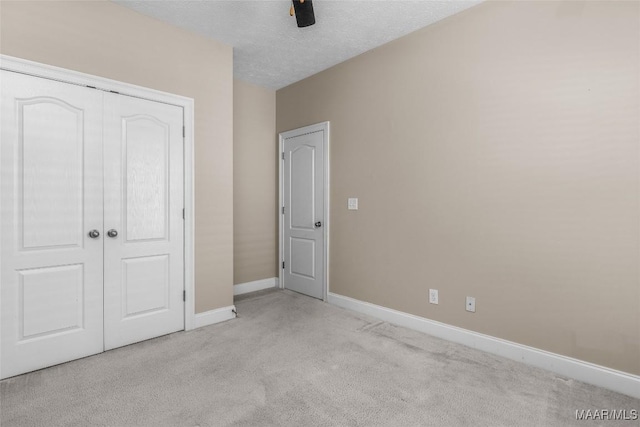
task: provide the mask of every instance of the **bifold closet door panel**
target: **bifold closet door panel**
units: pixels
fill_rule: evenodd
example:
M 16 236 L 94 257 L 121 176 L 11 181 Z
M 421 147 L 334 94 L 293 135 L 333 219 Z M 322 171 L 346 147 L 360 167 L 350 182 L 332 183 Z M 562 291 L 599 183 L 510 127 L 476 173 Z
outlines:
M 104 270 L 105 290 L 105 350 L 121 346 L 184 329 L 183 205 L 183 109 L 179 107 L 105 92 L 104 102 L 105 188 L 105 263 Z
M 1 107 L 0 186 L 0 298 L 1 310 L 0 343 L 0 376 L 4 378 L 97 353 L 103 351 L 103 209 L 102 92 L 87 88 L 2 70 L 0 75 Z

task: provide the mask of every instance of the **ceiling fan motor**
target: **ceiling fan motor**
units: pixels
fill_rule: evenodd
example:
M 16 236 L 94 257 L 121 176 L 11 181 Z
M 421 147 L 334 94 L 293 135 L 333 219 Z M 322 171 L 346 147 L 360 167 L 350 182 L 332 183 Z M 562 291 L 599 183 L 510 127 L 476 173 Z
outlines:
M 290 14 L 292 17 L 295 13 L 297 24 L 297 26 L 301 28 L 310 26 L 315 24 L 315 16 L 313 8 L 312 0 L 292 0 L 292 6 L 290 10 Z

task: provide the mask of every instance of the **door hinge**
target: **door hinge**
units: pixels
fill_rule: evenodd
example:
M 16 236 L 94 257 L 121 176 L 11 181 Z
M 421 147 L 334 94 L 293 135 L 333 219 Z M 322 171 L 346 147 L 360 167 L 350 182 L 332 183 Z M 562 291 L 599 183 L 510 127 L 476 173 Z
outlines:
M 283 260 L 282 265 L 282 269 L 285 269 L 285 263 Z
M 283 205 L 282 210 L 282 214 L 285 214 L 285 208 Z
M 183 221 L 185 218 L 185 208 L 184 207 L 182 211 Z
M 282 154 L 282 158 L 284 161 L 285 157 L 285 152 L 283 152 Z
M 182 129 L 183 131 L 183 138 L 187 137 L 186 136 L 186 129 L 184 125 Z
M 183 301 L 186 302 L 186 290 L 183 290 Z

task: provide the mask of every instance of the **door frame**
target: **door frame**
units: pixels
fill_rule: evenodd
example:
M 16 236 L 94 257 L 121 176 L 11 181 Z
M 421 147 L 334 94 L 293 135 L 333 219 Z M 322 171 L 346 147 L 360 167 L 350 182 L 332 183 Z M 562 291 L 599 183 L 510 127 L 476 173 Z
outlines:
M 293 135 L 299 135 L 311 133 L 319 131 L 323 131 L 323 148 L 324 162 L 323 166 L 324 180 L 324 204 L 323 235 L 324 267 L 323 299 L 326 303 L 329 290 L 329 262 L 330 210 L 330 178 L 329 174 L 330 168 L 330 122 L 327 121 L 316 124 L 302 127 L 279 133 L 279 149 L 278 153 L 279 163 L 279 203 L 278 207 L 279 225 L 279 240 L 278 287 L 284 289 L 283 273 L 282 264 L 285 260 L 284 251 L 284 216 L 282 209 L 284 206 L 284 161 L 283 157 L 284 151 L 284 139 Z
M 184 206 L 185 210 L 184 227 L 184 289 L 186 293 L 184 326 L 186 331 L 196 328 L 195 317 L 195 293 L 194 234 L 194 99 L 122 82 L 23 59 L 6 55 L 0 55 L 0 69 L 72 84 L 110 92 L 115 92 L 124 95 L 177 106 L 183 108 L 184 142 Z

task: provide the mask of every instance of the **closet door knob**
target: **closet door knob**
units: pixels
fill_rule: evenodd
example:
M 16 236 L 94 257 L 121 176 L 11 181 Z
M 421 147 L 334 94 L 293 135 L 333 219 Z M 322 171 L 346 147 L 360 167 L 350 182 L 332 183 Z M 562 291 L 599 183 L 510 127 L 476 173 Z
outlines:
M 117 230 L 113 229 L 110 229 L 107 233 L 108 236 L 112 238 L 116 238 L 118 235 L 118 234 Z
M 97 239 L 100 235 L 99 231 L 94 229 L 95 230 L 91 230 L 88 234 L 89 237 L 93 239 Z

